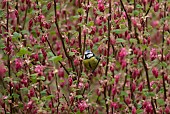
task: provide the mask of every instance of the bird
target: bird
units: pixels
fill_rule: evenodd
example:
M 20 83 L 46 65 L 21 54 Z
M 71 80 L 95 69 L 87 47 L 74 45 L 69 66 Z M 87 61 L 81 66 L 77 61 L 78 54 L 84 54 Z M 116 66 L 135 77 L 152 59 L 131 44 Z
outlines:
M 91 72 L 93 73 L 97 67 L 100 61 L 100 57 L 96 56 L 95 55 L 91 50 L 86 50 L 84 54 L 83 61 L 83 63 L 86 69 L 93 71 Z

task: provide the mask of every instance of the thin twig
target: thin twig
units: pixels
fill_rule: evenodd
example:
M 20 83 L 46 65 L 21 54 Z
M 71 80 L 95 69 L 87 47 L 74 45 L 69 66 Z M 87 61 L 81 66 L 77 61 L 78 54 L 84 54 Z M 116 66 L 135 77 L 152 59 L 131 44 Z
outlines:
M 56 8 L 57 10 L 56 5 L 56 0 L 54 0 L 54 7 L 55 19 L 55 23 L 59 36 L 60 39 L 64 50 L 66 56 L 71 63 L 73 71 L 75 71 L 75 66 L 74 66 L 72 58 L 71 58 L 67 52 L 65 45 L 63 36 L 62 36 L 59 28 L 57 15 Z
M 109 10 L 108 23 L 108 44 L 107 57 L 106 66 L 105 75 L 107 78 L 108 73 L 108 69 L 109 59 L 110 45 L 110 40 L 111 26 L 111 0 L 109 0 Z M 109 107 L 107 101 L 106 97 L 107 99 L 107 94 L 106 96 L 107 92 L 107 82 L 104 88 L 104 96 L 105 100 L 106 110 L 107 114 L 109 113 Z
M 165 40 L 164 35 L 165 31 L 164 27 L 165 29 L 165 19 L 164 21 L 163 29 L 162 36 L 162 48 L 161 61 L 162 63 L 164 60 L 163 56 L 164 50 L 164 44 Z M 165 75 L 164 70 L 163 72 L 164 68 L 162 65 L 162 72 L 163 70 L 162 74 L 163 85 L 164 93 L 164 98 L 165 102 L 167 98 L 166 91 L 166 87 L 164 73 Z M 166 2 L 165 0 L 164 7 L 164 19 L 166 16 Z
M 8 65 L 7 63 L 8 71 L 8 75 L 11 79 L 11 71 L 10 58 L 10 43 L 9 45 L 10 41 L 9 35 L 8 34 L 7 41 L 7 47 L 8 49 L 7 53 L 8 57 L 7 59 Z M 9 3 L 7 0 L 6 4 L 7 2 L 7 9 L 6 7 L 7 15 L 6 17 L 7 21 L 6 25 L 7 31 L 8 33 L 9 31 Z M 11 97 L 12 102 L 10 104 L 10 113 L 12 114 L 13 112 L 12 104 L 13 104 L 12 90 L 12 86 L 10 81 L 9 83 L 10 87 L 10 95 L 12 98 Z
M 151 8 L 153 0 L 151 0 L 150 3 L 149 7 L 145 15 L 146 16 L 147 16 Z
M 144 59 L 144 58 L 143 56 L 142 61 L 145 71 L 147 80 L 148 92 L 152 91 L 151 90 L 149 77 L 148 70 L 146 63 Z M 154 112 L 154 114 L 156 114 L 156 110 L 154 104 L 152 96 L 151 98 L 151 102 Z
M 125 8 L 122 0 L 120 0 L 121 5 L 124 10 L 127 17 L 128 23 L 128 30 L 131 31 L 131 27 L 132 29 L 131 24 L 131 20 Z

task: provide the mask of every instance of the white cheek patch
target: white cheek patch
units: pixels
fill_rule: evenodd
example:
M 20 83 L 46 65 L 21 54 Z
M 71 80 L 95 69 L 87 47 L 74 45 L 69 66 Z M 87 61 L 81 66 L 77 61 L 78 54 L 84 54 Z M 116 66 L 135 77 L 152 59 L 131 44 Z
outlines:
M 89 58 L 93 57 L 93 53 L 89 53 L 91 54 L 87 54 L 87 58 Z

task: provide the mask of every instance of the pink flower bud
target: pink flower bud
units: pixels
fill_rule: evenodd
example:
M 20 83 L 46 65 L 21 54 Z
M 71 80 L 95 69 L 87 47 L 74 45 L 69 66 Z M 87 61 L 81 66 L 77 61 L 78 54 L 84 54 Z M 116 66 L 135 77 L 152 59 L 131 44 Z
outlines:
M 152 70 L 152 72 L 156 79 L 157 77 L 158 79 L 158 75 L 159 73 L 157 67 L 153 67 Z
M 112 95 L 115 96 L 117 92 L 117 90 L 115 86 L 112 88 Z
M 132 78 L 135 79 L 136 79 L 137 76 L 139 76 L 140 72 L 137 68 L 134 68 L 132 72 Z
M 82 101 L 78 103 L 78 107 L 81 113 L 82 112 L 88 107 L 88 106 L 86 102 L 84 101 Z
M 60 78 L 64 77 L 64 69 L 63 68 L 59 68 L 58 71 L 58 75 Z
M 115 75 L 114 79 L 115 77 L 115 83 L 117 84 L 120 78 L 120 74 L 116 74 L 118 75 Z
M 97 88 L 96 92 L 99 97 L 101 95 L 101 91 L 98 89 Z
M 115 66 L 115 64 L 113 62 L 110 67 L 110 71 L 113 72 L 114 72 Z
M 143 90 L 144 84 L 142 81 L 139 85 L 138 90 L 141 91 Z
M 133 58 L 133 63 L 135 64 L 139 63 L 138 62 L 137 58 Z
M 98 3 L 98 9 L 101 11 L 99 12 L 104 12 L 105 8 L 103 3 Z
M 157 2 L 154 6 L 154 10 L 156 13 L 159 9 L 159 3 Z
M 103 29 L 101 28 L 100 27 L 99 31 L 98 31 L 100 36 L 104 35 L 103 34 Z
M 116 42 L 115 38 L 110 38 L 110 41 L 111 45 L 115 45 L 116 43 Z
M 21 60 L 19 59 L 15 59 L 15 65 L 16 71 L 18 71 L 22 68 L 23 64 Z
M 126 97 L 125 100 L 126 104 L 130 104 L 131 103 L 131 99 L 128 97 Z
M 150 56 L 151 60 L 152 61 L 158 57 L 157 54 L 157 52 L 155 48 L 152 48 L 150 52 Z
M 127 56 L 128 53 L 126 49 L 127 48 L 122 48 L 119 53 L 118 55 L 121 61 L 123 59 Z
M 132 83 L 132 87 L 131 88 L 133 93 L 136 89 L 136 83 Z
M 50 10 L 52 2 L 49 2 L 47 5 L 47 10 Z
M 159 21 L 157 20 L 153 21 L 152 20 L 151 26 L 154 28 L 158 26 L 159 25 Z
M 133 105 L 132 112 L 132 114 L 136 114 L 136 109 Z
M 6 69 L 4 65 L 5 64 L 1 64 L 0 62 L 0 67 L 1 65 L 0 70 L 0 79 L 3 79 L 5 77 Z
M 94 37 L 93 39 L 93 43 L 97 43 L 99 40 L 99 38 L 98 37 Z
M 69 86 L 71 86 L 73 82 L 73 79 L 70 77 L 68 78 Z
M 168 106 L 166 106 L 165 111 L 166 114 L 169 114 L 170 112 L 170 107 Z
M 96 26 L 92 26 L 91 29 L 92 29 L 90 33 L 91 34 L 95 35 L 93 34 L 95 34 L 97 29 Z
M 142 2 L 145 6 L 148 2 L 147 0 L 142 0 Z
M 124 59 L 121 61 L 121 66 L 123 70 L 127 65 L 127 63 Z
M 35 94 L 34 88 L 31 88 L 29 92 L 30 97 L 33 97 Z
M 118 103 L 114 102 L 111 102 L 110 106 L 114 108 L 114 110 L 118 109 L 119 107 Z
M 64 81 L 60 82 L 61 89 L 62 88 L 65 86 L 66 82 Z
M 81 63 L 80 62 L 77 57 L 75 60 L 74 58 L 74 65 L 77 66 Z

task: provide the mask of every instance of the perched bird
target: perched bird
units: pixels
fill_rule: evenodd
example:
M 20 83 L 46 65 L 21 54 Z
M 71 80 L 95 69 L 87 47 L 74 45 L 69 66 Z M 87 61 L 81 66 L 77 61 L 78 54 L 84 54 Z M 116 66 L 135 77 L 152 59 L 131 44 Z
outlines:
M 100 59 L 100 57 L 94 56 L 96 55 L 89 50 L 86 50 L 84 54 L 83 63 L 84 65 L 87 69 L 92 71 L 93 73 L 99 63 Z

